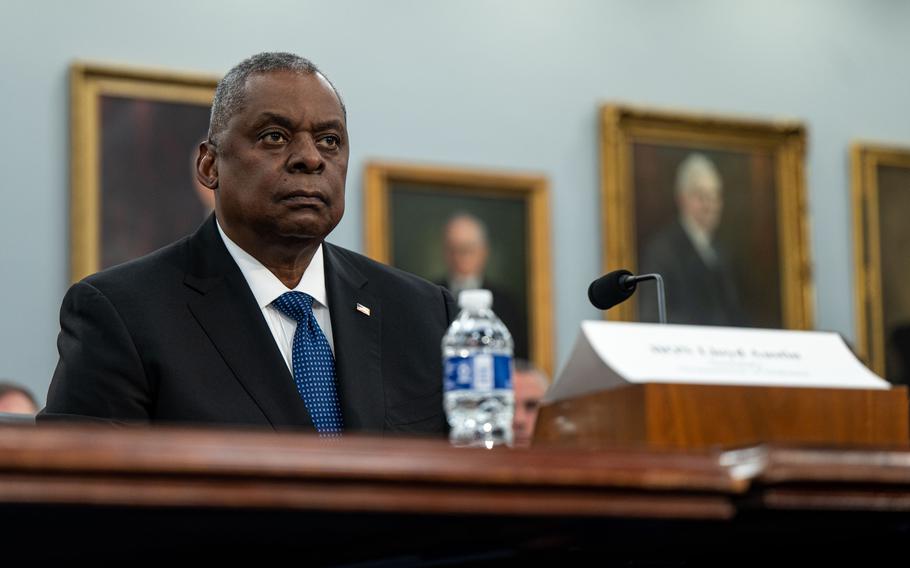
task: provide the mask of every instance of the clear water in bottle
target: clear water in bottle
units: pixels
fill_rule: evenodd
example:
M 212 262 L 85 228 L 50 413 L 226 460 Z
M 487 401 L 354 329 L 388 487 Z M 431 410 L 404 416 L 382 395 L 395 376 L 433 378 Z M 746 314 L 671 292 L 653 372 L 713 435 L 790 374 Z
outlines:
M 460 313 L 449 328 L 442 342 L 444 373 L 444 403 L 450 430 L 450 440 L 453 445 L 487 447 L 512 444 L 512 423 L 514 411 L 514 397 L 512 387 L 512 368 L 513 340 L 508 330 L 491 309 L 493 295 L 487 290 L 464 290 L 459 296 Z

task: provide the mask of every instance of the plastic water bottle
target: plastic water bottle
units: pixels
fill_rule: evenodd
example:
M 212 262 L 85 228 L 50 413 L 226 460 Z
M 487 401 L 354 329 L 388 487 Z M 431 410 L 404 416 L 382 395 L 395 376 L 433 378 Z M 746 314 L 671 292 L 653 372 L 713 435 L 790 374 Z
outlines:
M 442 342 L 444 373 L 444 403 L 450 431 L 450 440 L 453 445 L 491 448 L 496 445 L 511 445 L 514 408 L 514 396 L 512 388 L 512 368 L 513 340 L 509 331 L 492 310 L 492 293 L 488 290 L 464 290 L 458 295 L 461 311 L 449 328 Z

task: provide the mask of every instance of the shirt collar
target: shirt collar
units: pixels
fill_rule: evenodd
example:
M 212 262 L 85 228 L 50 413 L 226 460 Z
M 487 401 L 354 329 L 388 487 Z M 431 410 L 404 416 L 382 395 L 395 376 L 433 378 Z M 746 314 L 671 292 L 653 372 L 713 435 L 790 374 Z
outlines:
M 710 235 L 690 219 L 684 216 L 680 216 L 680 221 L 683 228 L 691 240 L 695 242 L 698 247 L 710 247 L 712 239 Z
M 476 275 L 462 278 L 455 277 L 451 277 L 449 281 L 449 288 L 452 289 L 462 290 L 469 289 L 476 289 L 481 287 L 482 281 L 481 277 Z
M 244 250 L 227 236 L 216 219 L 218 231 L 228 251 L 240 269 L 261 309 L 266 307 L 283 294 L 289 291 L 297 291 L 305 293 L 313 297 L 316 302 L 323 307 L 328 308 L 325 282 L 324 261 L 322 244 L 319 245 L 308 267 L 296 287 L 292 289 L 287 288 L 271 271 L 255 258 Z
M 694 246 L 697 252 L 708 266 L 712 266 L 716 260 L 716 252 L 712 244 L 712 240 L 711 236 L 693 221 L 685 216 L 680 216 L 680 222 L 685 232 Z

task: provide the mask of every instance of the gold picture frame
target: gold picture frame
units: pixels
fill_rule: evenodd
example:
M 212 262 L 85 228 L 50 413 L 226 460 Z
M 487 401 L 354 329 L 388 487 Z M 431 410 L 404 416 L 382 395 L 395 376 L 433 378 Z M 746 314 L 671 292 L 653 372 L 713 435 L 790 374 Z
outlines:
M 191 105 L 200 107 L 196 118 L 201 122 L 203 113 L 207 113 L 220 77 L 216 75 L 78 61 L 70 65 L 70 192 L 70 235 L 71 239 L 70 278 L 74 282 L 105 267 L 102 261 L 102 222 L 106 198 L 111 191 L 103 188 L 106 173 L 102 166 L 140 158 L 152 168 L 156 165 L 151 160 L 168 159 L 153 149 L 141 156 L 133 149 L 127 147 L 106 153 L 104 144 L 107 127 L 126 131 L 121 137 L 130 140 L 138 139 L 129 130 L 133 125 L 114 119 L 105 122 L 102 106 L 111 100 L 120 104 L 141 103 L 145 112 L 156 105 Z M 191 184 L 189 159 L 187 154 L 187 163 L 180 162 L 179 167 L 186 168 L 187 183 Z M 149 213 L 126 211 L 123 216 L 135 215 L 137 219 Z M 183 235 L 175 234 L 173 240 Z
M 369 257 L 396 266 L 396 252 L 401 259 L 410 259 L 401 267 L 431 280 L 437 279 L 442 256 L 441 245 L 445 217 L 461 211 L 498 221 L 494 224 L 487 222 L 491 245 L 488 273 L 498 264 L 513 263 L 517 270 L 500 269 L 500 274 L 525 274 L 511 287 L 525 286 L 516 296 L 526 298 L 517 304 L 524 312 L 529 360 L 552 377 L 554 363 L 552 333 L 552 298 L 549 211 L 549 184 L 545 176 L 459 168 L 383 162 L 372 162 L 366 166 L 364 182 L 364 250 Z M 421 243 L 422 248 L 416 253 L 409 243 Z M 502 245 L 497 263 L 497 238 Z
M 851 146 L 851 184 L 854 237 L 855 297 L 857 330 L 855 350 L 874 372 L 895 382 L 905 382 L 910 369 L 903 369 L 903 373 L 897 373 L 900 364 L 894 345 L 889 345 L 888 337 L 895 331 L 895 322 L 904 316 L 910 316 L 910 294 L 899 293 L 907 285 L 900 268 L 904 263 L 889 262 L 885 256 L 891 254 L 904 255 L 910 239 L 910 232 L 904 229 L 907 207 L 910 203 L 910 191 L 905 191 L 903 184 L 908 183 L 906 190 L 910 190 L 910 148 L 871 143 L 857 142 Z M 882 246 L 887 237 L 889 245 L 887 249 Z
M 737 324 L 808 330 L 812 325 L 813 293 L 807 231 L 804 163 L 807 132 L 801 123 L 793 121 L 766 121 L 644 108 L 619 104 L 605 104 L 600 114 L 602 186 L 603 264 L 605 273 L 622 268 L 638 272 L 641 249 L 656 241 L 660 226 L 656 219 L 682 226 L 677 186 L 683 163 L 694 153 L 713 159 L 721 180 L 727 171 L 738 183 L 723 183 L 723 213 L 717 233 L 732 235 L 736 254 L 748 253 L 748 246 L 757 247 L 762 266 L 755 266 L 749 277 L 761 268 L 771 290 L 758 297 L 753 291 L 760 284 L 747 280 L 746 294 L 740 294 L 743 315 Z M 606 313 L 608 320 L 637 321 L 637 301 L 654 303 L 651 298 L 636 300 L 636 296 Z M 681 287 L 667 284 L 668 303 Z M 741 264 L 736 275 L 751 269 Z M 682 323 L 713 323 L 688 320 Z M 668 321 L 674 322 L 672 309 Z M 728 281 L 735 283 L 735 274 Z

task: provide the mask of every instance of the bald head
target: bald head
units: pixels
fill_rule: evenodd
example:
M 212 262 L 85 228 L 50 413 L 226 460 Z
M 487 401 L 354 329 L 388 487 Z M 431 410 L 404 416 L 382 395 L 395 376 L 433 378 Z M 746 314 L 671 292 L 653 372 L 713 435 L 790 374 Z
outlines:
M 486 227 L 477 217 L 467 214 L 456 214 L 447 222 L 444 232 L 444 254 L 450 278 L 460 279 L 475 278 L 482 279 L 489 253 Z
M 37 413 L 38 409 L 37 402 L 29 391 L 23 386 L 9 382 L 0 382 L 0 413 L 4 413 L 33 415 Z

